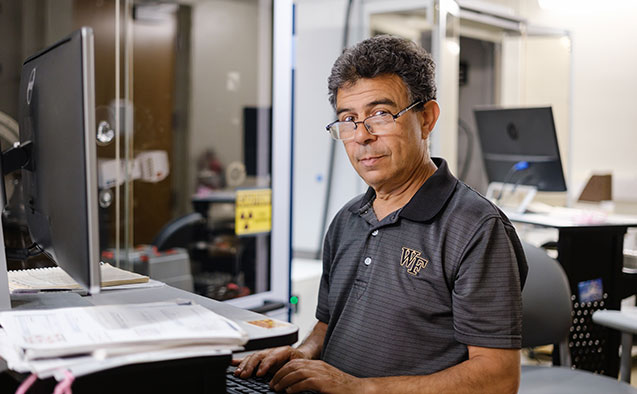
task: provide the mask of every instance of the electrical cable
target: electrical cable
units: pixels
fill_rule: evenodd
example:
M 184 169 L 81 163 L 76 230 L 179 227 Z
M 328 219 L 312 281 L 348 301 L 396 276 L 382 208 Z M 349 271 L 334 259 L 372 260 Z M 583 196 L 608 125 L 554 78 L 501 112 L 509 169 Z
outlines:
M 315 258 L 320 259 L 321 257 L 324 233 L 326 229 L 330 204 L 335 155 L 336 149 L 336 140 L 331 139 L 329 158 L 328 167 L 328 171 L 326 179 L 326 186 L 325 199 L 321 226 L 319 234 L 319 242 Z M 349 0 L 346 9 L 345 22 L 343 34 L 342 49 L 344 50 L 347 48 L 350 22 L 351 11 L 353 4 L 353 0 Z
M 495 202 L 496 206 L 500 201 L 502 197 L 504 188 L 506 184 L 508 184 L 514 174 L 520 171 L 525 170 L 530 167 L 528 161 L 519 161 L 512 165 L 512 166 L 503 180 L 503 184 L 499 192 Z M 513 191 L 517 187 L 517 183 L 515 183 Z
M 6 255 L 7 259 L 24 261 L 31 257 L 37 256 L 43 254 L 44 250 L 40 246 L 35 243 L 33 243 L 26 248 L 6 248 Z
M 532 174 L 526 174 L 525 176 L 519 177 L 517 181 L 513 184 L 513 187 L 510 193 L 510 194 L 514 194 L 517 189 L 517 187 L 525 181 L 531 178 L 532 178 Z

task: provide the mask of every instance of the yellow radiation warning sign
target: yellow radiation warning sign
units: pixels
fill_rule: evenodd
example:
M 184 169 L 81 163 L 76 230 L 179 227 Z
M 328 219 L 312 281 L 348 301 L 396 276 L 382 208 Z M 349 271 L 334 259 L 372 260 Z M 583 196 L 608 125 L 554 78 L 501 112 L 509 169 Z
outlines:
M 236 191 L 235 233 L 238 235 L 244 235 L 267 232 L 271 231 L 272 193 L 271 189 L 242 189 Z

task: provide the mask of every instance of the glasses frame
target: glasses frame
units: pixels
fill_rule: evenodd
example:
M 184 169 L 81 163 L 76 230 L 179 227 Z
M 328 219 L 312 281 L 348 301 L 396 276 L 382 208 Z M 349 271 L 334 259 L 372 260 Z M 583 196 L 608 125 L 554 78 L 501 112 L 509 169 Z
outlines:
M 346 141 L 355 138 L 355 132 L 352 137 L 344 139 L 335 137 L 334 133 L 332 133 L 331 129 L 335 124 L 340 123 L 354 123 L 354 131 L 357 130 L 358 124 L 363 124 L 367 132 L 372 135 L 383 135 L 371 131 L 370 127 L 365 123 L 371 118 L 385 115 L 372 115 L 360 121 L 341 121 L 337 120 L 327 125 L 326 129 L 330 136 L 336 140 Z M 419 105 L 426 102 L 423 100 L 417 100 L 405 108 L 395 114 L 388 113 L 392 116 L 394 122 L 401 116 L 410 110 Z

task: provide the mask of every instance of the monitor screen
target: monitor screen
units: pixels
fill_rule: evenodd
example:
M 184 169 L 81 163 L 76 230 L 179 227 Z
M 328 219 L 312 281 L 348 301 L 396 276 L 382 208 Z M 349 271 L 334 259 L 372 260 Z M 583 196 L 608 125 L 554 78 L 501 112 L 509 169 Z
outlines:
M 474 111 L 485 167 L 489 181 L 534 186 L 539 191 L 566 191 L 566 185 L 563 173 L 553 116 L 551 107 L 525 108 L 491 108 L 474 109 Z M 515 166 L 522 161 L 521 165 Z
M 90 293 L 100 292 L 99 257 L 97 179 L 95 128 L 93 31 L 89 28 L 82 28 L 55 44 L 30 57 L 24 62 L 21 73 L 19 103 L 20 143 L 24 144 L 30 141 L 32 145 L 30 162 L 23 169 L 24 202 L 29 232 L 33 241 L 63 269 Z

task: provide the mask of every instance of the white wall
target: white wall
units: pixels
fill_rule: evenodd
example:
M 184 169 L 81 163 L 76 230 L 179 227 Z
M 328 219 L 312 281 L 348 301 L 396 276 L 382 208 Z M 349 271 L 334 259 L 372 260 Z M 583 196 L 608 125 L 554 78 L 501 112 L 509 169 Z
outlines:
M 607 0 L 603 2 L 556 0 L 552 3 L 566 5 L 556 9 L 542 10 L 535 1 L 517 0 L 515 4 L 521 15 L 536 23 L 567 29 L 572 33 L 572 50 L 573 72 L 572 100 L 573 106 L 571 156 L 572 164 L 571 189 L 579 191 L 591 174 L 611 171 L 614 179 L 614 197 L 618 200 L 630 200 L 637 202 L 637 52 L 634 47 L 637 36 L 637 2 L 630 0 Z

